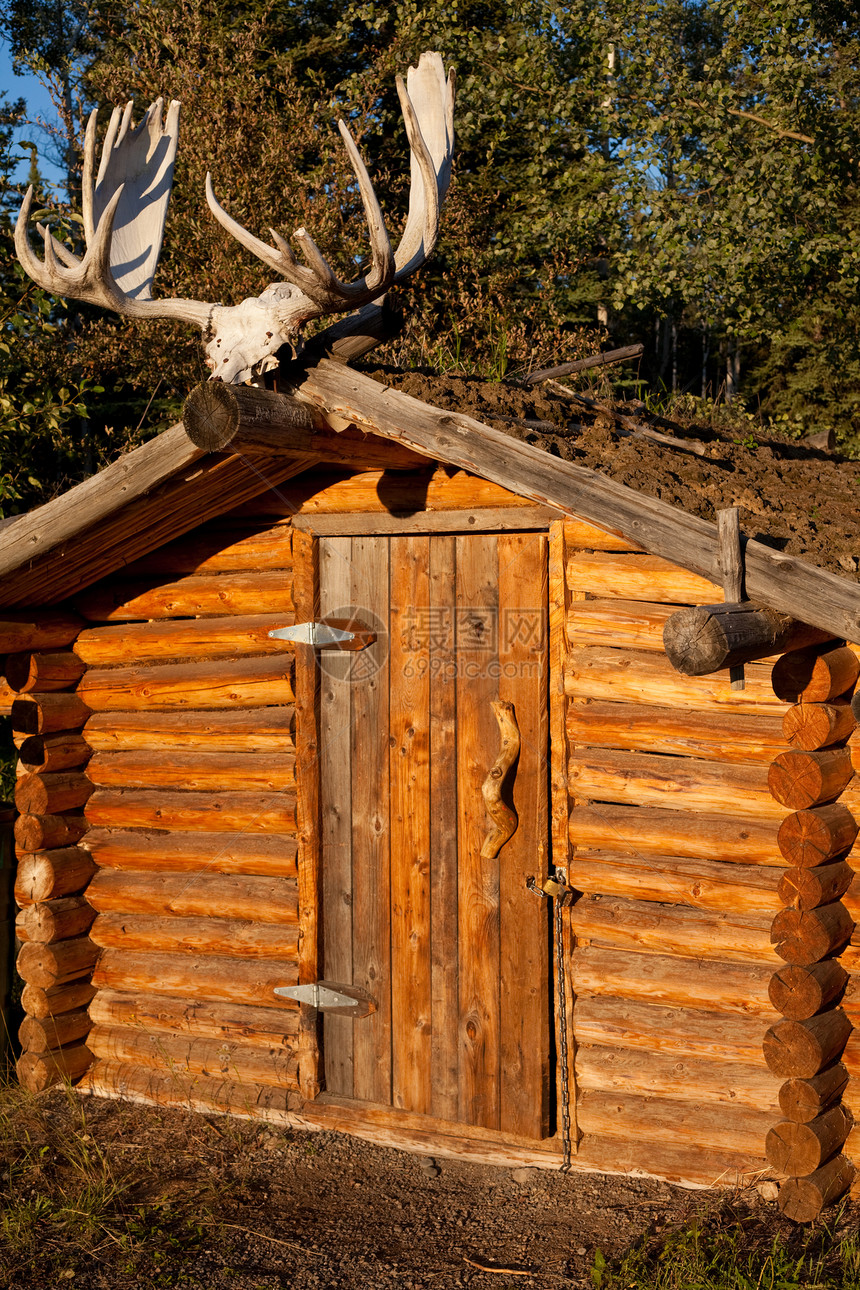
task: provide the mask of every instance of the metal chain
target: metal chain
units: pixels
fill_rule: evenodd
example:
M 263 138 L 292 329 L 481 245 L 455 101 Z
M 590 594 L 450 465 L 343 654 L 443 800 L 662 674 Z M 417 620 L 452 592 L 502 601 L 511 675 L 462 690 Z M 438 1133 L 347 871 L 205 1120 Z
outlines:
M 556 948 L 557 968 L 557 984 L 559 1003 L 559 1048 L 561 1068 L 561 1117 L 563 1160 L 561 1172 L 566 1174 L 570 1172 L 572 1161 L 570 1104 L 569 1061 L 567 1026 L 567 1004 L 565 986 L 563 931 L 563 911 L 566 893 L 563 889 L 555 897 Z

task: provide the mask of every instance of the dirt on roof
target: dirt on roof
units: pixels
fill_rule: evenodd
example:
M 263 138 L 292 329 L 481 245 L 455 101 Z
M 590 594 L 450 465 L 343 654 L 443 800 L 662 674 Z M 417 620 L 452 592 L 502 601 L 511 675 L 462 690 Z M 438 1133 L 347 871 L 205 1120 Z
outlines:
M 767 434 L 751 419 L 737 418 L 738 429 L 690 421 L 683 424 L 649 413 L 641 402 L 609 404 L 551 382 L 531 389 L 512 382 L 492 382 L 471 376 L 441 375 L 377 367 L 367 373 L 389 386 L 444 409 L 464 413 L 563 459 L 581 465 L 687 512 L 713 521 L 719 508 L 738 506 L 742 528 L 747 536 L 860 582 L 860 463 L 831 452 Z

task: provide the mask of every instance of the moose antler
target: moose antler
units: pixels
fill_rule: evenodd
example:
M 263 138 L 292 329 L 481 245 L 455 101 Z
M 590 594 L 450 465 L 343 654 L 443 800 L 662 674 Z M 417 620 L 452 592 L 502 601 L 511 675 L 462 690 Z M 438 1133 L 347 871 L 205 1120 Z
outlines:
M 27 273 L 47 291 L 97 304 L 131 317 L 170 317 L 202 327 L 211 376 L 230 382 L 249 380 L 255 367 L 288 342 L 296 342 L 305 322 L 326 314 L 351 311 L 375 299 L 426 262 L 437 242 L 440 206 L 449 183 L 453 145 L 454 72 L 446 77 L 440 55 L 426 52 L 397 86 L 411 152 L 411 191 L 406 226 L 396 252 L 392 252 L 382 213 L 362 158 L 345 123 L 338 123 L 358 184 L 370 231 L 371 271 L 354 283 L 340 282 L 307 230 L 299 229 L 294 235 L 307 263 L 300 264 L 286 240 L 272 229 L 274 248 L 247 231 L 218 204 L 207 173 L 206 198 L 215 217 L 242 244 L 282 277 L 258 296 L 231 307 L 183 299 L 152 300 L 151 288 L 162 241 L 178 140 L 179 103 L 172 102 L 162 127 L 162 99 L 152 105 L 137 128 L 130 129 L 132 105 L 114 110 L 105 137 L 97 180 L 93 182 L 97 113 L 90 116 L 85 140 L 82 214 L 87 251 L 80 259 L 41 225 L 36 225 L 44 245 L 44 261 L 35 256 L 26 233 L 32 202 L 32 187 L 24 199 L 15 229 L 16 252 Z
M 40 224 L 36 226 L 45 246 L 43 263 L 34 254 L 27 235 L 33 192 L 32 185 L 27 191 L 15 226 L 15 246 L 18 258 L 29 275 L 47 292 L 90 302 L 131 317 L 171 317 L 207 328 L 213 306 L 192 300 L 176 299 L 151 300 L 151 286 L 162 242 L 178 140 L 179 102 L 172 102 L 162 126 L 162 98 L 153 103 L 136 129 L 130 130 L 131 106 L 113 111 L 105 138 L 97 181 L 93 183 L 96 137 L 96 111 L 90 115 L 85 138 L 82 192 L 82 214 L 87 251 L 80 259 Z

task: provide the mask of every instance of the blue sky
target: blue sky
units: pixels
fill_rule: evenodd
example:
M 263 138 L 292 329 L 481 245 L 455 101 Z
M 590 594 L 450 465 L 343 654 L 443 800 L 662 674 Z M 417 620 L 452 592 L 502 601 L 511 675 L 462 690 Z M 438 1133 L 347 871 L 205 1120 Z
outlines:
M 25 99 L 30 118 L 42 117 L 49 121 L 56 120 L 56 115 L 48 92 L 33 75 L 17 76 L 13 73 L 12 62 L 8 47 L 4 42 L 0 42 L 0 91 L 4 92 L 9 100 L 13 101 L 20 97 Z M 62 173 L 59 168 L 51 163 L 45 155 L 44 142 L 38 131 L 23 126 L 15 132 L 16 138 L 31 139 L 38 145 L 40 170 L 45 180 L 53 184 L 62 183 Z M 29 166 L 29 152 L 21 151 L 21 166 L 16 173 L 16 178 L 25 179 Z

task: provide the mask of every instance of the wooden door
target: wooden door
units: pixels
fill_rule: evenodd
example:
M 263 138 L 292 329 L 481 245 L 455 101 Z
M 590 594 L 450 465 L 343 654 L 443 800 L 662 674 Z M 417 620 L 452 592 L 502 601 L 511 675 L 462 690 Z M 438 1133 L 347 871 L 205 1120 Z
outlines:
M 548 836 L 547 536 L 539 533 L 483 533 L 320 538 L 320 613 L 341 618 L 351 611 L 378 630 L 378 642 L 362 654 L 321 654 L 320 790 L 323 957 L 325 979 L 360 985 L 376 999 L 377 1011 L 360 1021 L 330 1016 L 324 1022 L 324 1084 L 331 1093 L 524 1136 L 541 1137 L 549 1132 L 551 1036 L 548 914 L 545 902 L 526 889 L 526 878 L 546 871 Z M 490 703 L 498 697 L 513 702 L 522 746 L 507 795 L 518 815 L 518 829 L 494 860 L 480 857 L 489 826 L 481 790 L 500 748 L 500 731 Z

